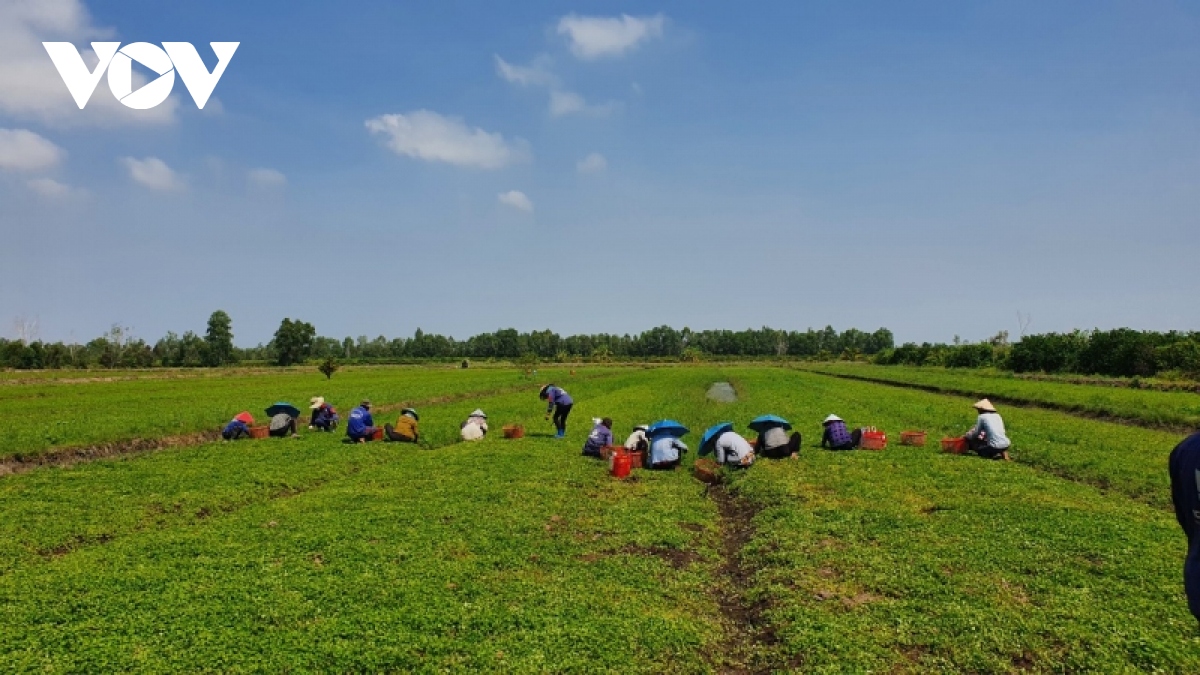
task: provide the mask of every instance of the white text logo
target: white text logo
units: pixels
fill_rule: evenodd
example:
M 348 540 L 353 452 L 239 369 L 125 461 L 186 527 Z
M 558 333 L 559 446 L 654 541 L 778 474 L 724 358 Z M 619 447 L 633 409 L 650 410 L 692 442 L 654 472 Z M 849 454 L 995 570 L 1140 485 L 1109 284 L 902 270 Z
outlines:
M 209 72 L 192 44 L 184 42 L 163 42 L 161 48 L 151 43 L 139 42 L 121 46 L 120 42 L 92 42 L 92 47 L 99 60 L 94 71 L 89 71 L 77 48 L 69 42 L 42 42 L 79 108 L 84 109 L 101 78 L 107 69 L 109 86 L 114 96 L 126 107 L 141 110 L 153 108 L 165 101 L 173 89 L 176 71 L 198 107 L 203 109 L 240 43 L 236 42 L 215 42 L 209 43 L 219 61 L 213 71 Z M 158 74 L 157 78 L 135 91 L 132 84 L 133 60 Z

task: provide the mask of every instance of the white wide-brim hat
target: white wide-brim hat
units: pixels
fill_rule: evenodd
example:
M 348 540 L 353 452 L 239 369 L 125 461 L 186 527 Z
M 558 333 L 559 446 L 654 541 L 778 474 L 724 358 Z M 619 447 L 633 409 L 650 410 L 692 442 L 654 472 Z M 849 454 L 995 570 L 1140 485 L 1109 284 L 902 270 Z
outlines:
M 831 422 L 840 421 L 845 421 L 841 418 L 834 414 L 830 414 L 823 420 L 822 424 L 827 424 Z
M 324 405 L 325 401 L 323 397 L 318 396 L 314 397 L 310 400 L 310 409 L 317 409 Z

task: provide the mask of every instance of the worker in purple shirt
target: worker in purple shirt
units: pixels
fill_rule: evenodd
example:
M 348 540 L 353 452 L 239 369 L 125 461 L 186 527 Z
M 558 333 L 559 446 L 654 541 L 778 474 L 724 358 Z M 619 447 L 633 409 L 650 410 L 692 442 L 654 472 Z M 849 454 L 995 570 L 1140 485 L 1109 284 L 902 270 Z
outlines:
M 594 420 L 595 425 L 586 442 L 582 451 L 582 455 L 598 458 L 602 458 L 602 448 L 613 445 L 613 437 L 611 429 L 613 423 L 611 418 L 606 418 Z
M 556 438 L 564 438 L 566 433 L 566 424 L 573 405 L 573 400 L 566 391 L 552 384 L 547 384 L 540 389 L 539 398 L 548 402 L 545 418 L 550 419 L 553 412 L 553 422 L 556 428 Z

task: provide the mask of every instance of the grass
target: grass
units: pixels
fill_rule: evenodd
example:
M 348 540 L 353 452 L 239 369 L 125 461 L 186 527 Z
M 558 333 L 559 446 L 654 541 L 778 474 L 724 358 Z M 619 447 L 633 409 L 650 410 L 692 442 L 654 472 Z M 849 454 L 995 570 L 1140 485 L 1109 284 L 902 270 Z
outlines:
M 882 382 L 888 382 L 932 388 L 948 393 L 978 397 L 1000 397 L 1012 402 L 1053 407 L 1058 409 L 1132 421 L 1146 425 L 1176 428 L 1200 429 L 1200 394 L 1189 391 L 1162 391 L 1025 379 L 1006 374 L 936 367 L 880 366 L 865 364 L 827 363 L 802 366 L 807 370 Z
M 144 373 L 139 377 L 81 382 L 47 380 L 0 387 L 0 405 L 5 409 L 11 425 L 0 445 L 0 459 L 16 455 L 32 457 L 54 448 L 83 446 L 124 441 L 137 438 L 158 438 L 219 429 L 241 410 L 249 410 L 262 420 L 264 408 L 279 400 L 290 401 L 305 410 L 311 396 L 324 395 L 344 416 L 365 397 L 377 402 L 410 402 L 421 404 L 477 392 L 532 390 L 537 384 L 514 369 L 390 368 L 345 368 L 328 381 L 313 368 L 276 371 L 229 371 L 216 375 L 186 375 L 175 377 L 153 377 Z M 566 369 L 540 372 L 539 377 L 572 381 Z
M 1178 439 L 1164 433 L 1033 409 L 1005 410 L 1019 462 L 1001 463 L 894 446 L 883 452 L 832 453 L 811 448 L 827 412 L 889 431 L 924 427 L 933 436 L 971 424 L 968 399 L 770 367 L 596 370 L 569 383 L 577 401 L 567 441 L 555 441 L 532 392 L 503 392 L 422 407 L 426 447 L 384 444 L 345 445 L 334 435 L 210 444 L 0 478 L 0 659 L 10 671 L 278 671 L 707 672 L 768 665 L 808 672 L 1200 672 L 1200 636 L 1183 600 L 1179 576 L 1185 545 L 1166 503 L 1165 455 Z M 792 419 L 807 440 L 800 460 L 766 461 L 728 478 L 754 533 L 734 557 L 749 578 L 731 580 L 721 541 L 728 527 L 710 496 L 686 473 L 635 472 L 635 481 L 612 481 L 598 462 L 578 456 L 592 416 L 611 415 L 620 440 L 633 424 L 670 415 L 691 426 L 693 447 L 705 425 L 728 419 L 739 425 L 766 411 Z M 525 440 L 454 444 L 457 423 L 477 404 L 497 423 L 523 422 L 531 433 Z M 735 622 L 759 615 L 769 626 L 755 660 L 739 647 Z M 732 381 L 741 398 L 731 405 L 708 402 L 703 394 L 713 381 Z M 719 602 L 724 591 L 743 598 L 747 614 L 732 615 Z M 434 372 L 428 378 L 454 390 L 453 372 Z

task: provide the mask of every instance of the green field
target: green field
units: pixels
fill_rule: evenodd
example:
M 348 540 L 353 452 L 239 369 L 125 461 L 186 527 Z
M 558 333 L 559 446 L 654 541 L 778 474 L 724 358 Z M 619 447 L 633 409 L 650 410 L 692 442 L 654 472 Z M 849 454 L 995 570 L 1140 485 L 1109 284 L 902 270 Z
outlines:
M 37 422 L 40 410 L 95 410 L 85 433 L 26 441 L 16 452 L 52 452 L 61 446 L 134 437 L 124 426 L 139 425 L 138 435 L 172 434 L 213 427 L 241 408 L 259 409 L 277 398 L 327 395 L 345 411 L 364 395 L 379 403 L 422 402 L 423 446 L 345 445 L 337 435 L 203 444 L 0 477 L 0 670 L 20 672 L 307 671 L 678 672 L 1200 672 L 1200 635 L 1183 598 L 1181 572 L 1185 543 L 1169 507 L 1165 459 L 1180 435 L 1030 407 L 1003 410 L 1014 443 L 1013 464 L 940 454 L 935 440 L 972 424 L 971 399 L 779 368 L 701 366 L 670 368 L 590 368 L 552 374 L 578 399 L 567 441 L 554 441 L 532 384 L 514 370 L 364 368 L 324 378 L 300 371 L 207 378 L 4 384 L 0 394 L 21 405 L 17 424 Z M 799 461 L 764 462 L 730 476 L 725 489 L 708 490 L 686 473 L 636 472 L 629 482 L 611 480 L 600 463 L 578 456 L 593 416 L 612 415 L 620 439 L 634 423 L 670 416 L 689 425 L 694 448 L 704 427 L 721 420 L 744 423 L 766 411 L 789 417 L 806 438 Z M 926 429 L 931 446 L 833 454 L 814 447 L 822 418 L 829 413 L 886 430 Z M 479 405 L 496 425 L 520 421 L 532 432 L 523 440 L 455 444 L 457 423 Z M 732 382 L 740 396 L 732 405 L 708 402 L 704 391 L 718 380 Z
M 1017 403 L 1046 406 L 1061 410 L 1117 419 L 1142 425 L 1193 430 L 1200 429 L 1200 394 L 1193 391 L 1161 391 L 1109 386 L 1023 379 L 1010 373 L 995 373 L 966 369 L 950 369 L 939 367 L 881 366 L 859 363 L 818 363 L 803 365 L 806 370 L 846 377 L 914 386 L 950 393 L 980 397 L 987 396 Z
M 217 430 L 243 409 L 261 418 L 263 409 L 277 400 L 291 401 L 304 409 L 312 396 L 324 396 L 344 415 L 364 397 L 380 403 L 424 405 L 471 392 L 498 392 L 530 387 L 530 380 L 513 369 L 403 368 L 345 368 L 329 381 L 312 368 L 174 372 L 120 371 L 107 376 L 68 373 L 65 377 L 18 380 L 19 384 L 0 384 L 0 404 L 15 423 L 0 445 L 0 459 L 12 455 L 35 456 L 53 448 L 74 447 Z M 565 369 L 543 371 L 543 377 L 569 377 Z

